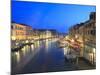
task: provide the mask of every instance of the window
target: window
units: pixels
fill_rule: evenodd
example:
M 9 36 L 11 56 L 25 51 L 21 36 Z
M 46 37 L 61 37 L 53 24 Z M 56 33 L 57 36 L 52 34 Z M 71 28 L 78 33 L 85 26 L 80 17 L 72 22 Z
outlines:
M 95 35 L 96 33 L 96 31 L 95 30 L 91 30 L 91 35 Z

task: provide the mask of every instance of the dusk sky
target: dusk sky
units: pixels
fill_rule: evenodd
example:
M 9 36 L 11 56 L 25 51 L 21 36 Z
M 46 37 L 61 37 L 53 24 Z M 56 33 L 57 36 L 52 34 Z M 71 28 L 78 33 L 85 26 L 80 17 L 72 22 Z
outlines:
M 12 12 L 11 10 L 12 14 L 10 15 L 12 15 L 11 19 L 17 23 L 21 23 L 29 25 L 36 29 L 36 28 L 39 29 L 55 29 L 60 32 L 64 32 L 66 33 L 71 26 L 76 24 L 79 23 L 84 22 L 89 19 L 89 16 L 90 12 L 95 12 L 96 10 L 95 6 L 78 5 L 68 4 L 62 4 L 48 3 L 32 2 L 16 1 L 12 1 Z

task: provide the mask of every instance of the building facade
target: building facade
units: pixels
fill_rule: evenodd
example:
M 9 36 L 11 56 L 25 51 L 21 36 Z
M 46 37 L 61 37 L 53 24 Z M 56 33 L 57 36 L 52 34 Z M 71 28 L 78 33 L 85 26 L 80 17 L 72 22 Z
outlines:
M 12 23 L 11 28 L 11 35 L 12 39 L 10 40 L 22 41 L 20 40 L 25 40 L 26 38 L 26 34 L 25 36 L 26 32 L 25 30 L 26 28 L 24 25 L 15 23 Z
M 11 32 L 12 40 L 28 40 L 33 39 L 33 31 L 32 27 L 27 25 L 23 24 L 12 23 L 11 28 Z
M 33 36 L 33 30 L 31 26 L 25 25 L 25 30 L 26 34 L 25 32 L 26 38 L 26 40 L 30 40 L 34 39 Z
M 57 31 L 52 29 L 38 29 L 39 38 L 42 39 L 46 39 L 53 38 L 57 36 Z
M 96 13 L 92 12 L 90 15 L 90 17 L 89 21 L 86 22 L 84 28 L 84 49 L 83 56 L 93 64 L 95 64 L 96 60 Z
M 77 36 L 77 40 L 80 41 L 82 46 L 81 45 L 80 52 L 80 56 L 83 57 L 93 64 L 97 61 L 95 60 L 96 56 L 96 53 L 95 55 L 96 47 L 96 13 L 95 12 L 91 12 L 89 18 L 89 20 L 83 23 L 78 24 L 73 26 L 73 27 L 70 28 L 69 33 L 70 38 L 76 38 Z

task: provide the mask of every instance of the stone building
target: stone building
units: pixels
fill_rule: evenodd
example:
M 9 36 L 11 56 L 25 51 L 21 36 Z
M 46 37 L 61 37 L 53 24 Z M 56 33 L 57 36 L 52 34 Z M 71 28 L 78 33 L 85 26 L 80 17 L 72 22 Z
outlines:
M 76 39 L 82 43 L 82 48 L 80 50 L 80 56 L 83 57 L 89 61 L 94 64 L 96 61 L 95 60 L 96 56 L 95 52 L 96 54 L 96 13 L 95 12 L 91 12 L 89 16 L 89 20 L 85 22 L 78 24 L 75 25 L 70 28 L 69 33 L 70 38 L 75 38 L 73 39 L 78 38 Z

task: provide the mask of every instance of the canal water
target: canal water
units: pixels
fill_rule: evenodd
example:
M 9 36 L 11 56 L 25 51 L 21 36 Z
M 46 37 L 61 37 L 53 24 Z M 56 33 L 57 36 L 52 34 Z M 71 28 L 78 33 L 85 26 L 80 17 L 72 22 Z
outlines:
M 22 49 L 17 52 L 12 52 L 11 55 L 11 61 L 12 59 L 11 65 L 12 69 L 12 73 L 19 73 L 17 74 L 22 73 L 22 74 L 25 73 L 32 73 L 43 72 L 56 71 L 67 70 L 67 69 L 70 64 L 68 64 L 66 70 L 65 68 L 66 66 L 65 65 L 64 50 L 63 48 L 59 48 L 59 44 L 57 43 L 57 39 L 45 39 L 47 40 L 35 41 L 34 44 L 30 45 L 31 46 L 27 45 L 22 48 Z

